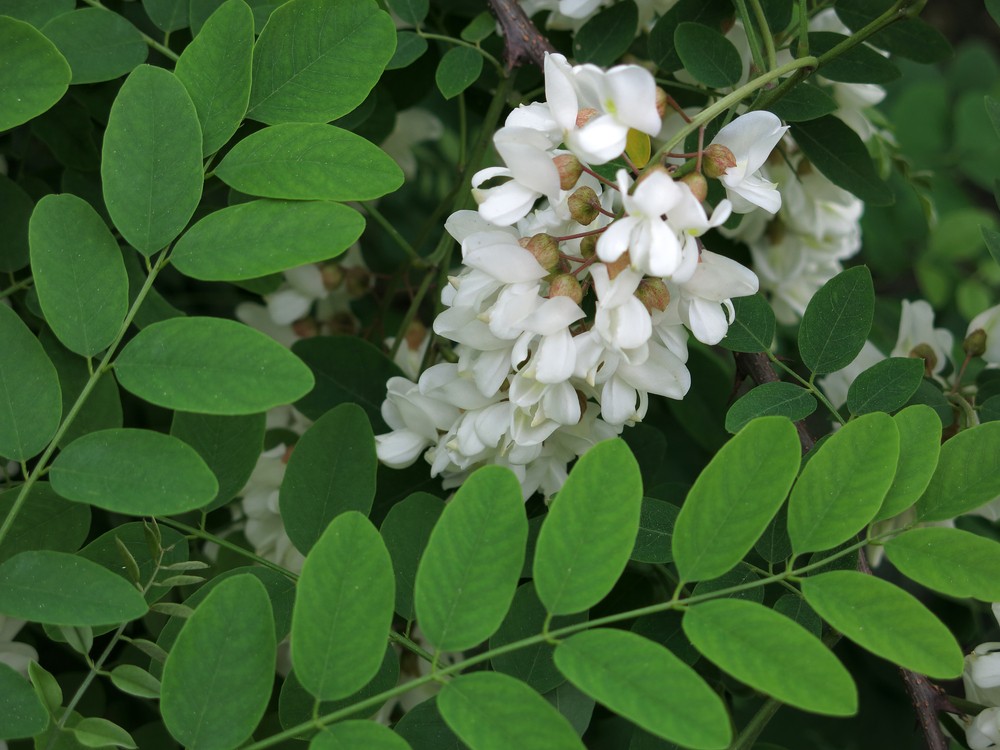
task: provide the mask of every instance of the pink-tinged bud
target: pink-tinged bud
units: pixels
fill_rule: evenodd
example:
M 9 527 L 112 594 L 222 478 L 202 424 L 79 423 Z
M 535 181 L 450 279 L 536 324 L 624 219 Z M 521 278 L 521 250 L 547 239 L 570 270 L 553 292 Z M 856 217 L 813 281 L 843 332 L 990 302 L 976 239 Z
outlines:
M 558 171 L 561 189 L 566 190 L 570 190 L 575 186 L 581 175 L 583 170 L 582 165 L 577 157 L 572 154 L 561 154 L 552 159 Z
M 733 152 L 728 148 L 720 144 L 712 144 L 705 149 L 703 156 L 703 169 L 705 174 L 710 178 L 717 179 L 726 173 L 729 168 L 735 167 L 737 163 Z
M 591 258 L 596 254 L 596 250 L 598 239 L 598 235 L 588 235 L 581 239 L 580 246 L 580 253 L 582 258 L 587 259 Z
M 986 352 L 987 344 L 987 334 L 984 329 L 978 328 L 971 332 L 964 340 L 962 346 L 964 352 L 971 357 L 981 357 Z
M 910 350 L 908 356 L 912 358 L 919 358 L 924 360 L 924 365 L 925 375 L 929 377 L 933 376 L 936 367 L 938 363 L 938 358 L 932 347 L 928 344 L 924 343 L 920 343 Z
M 708 185 L 707 181 L 703 175 L 699 173 L 692 172 L 681 178 L 680 181 L 688 186 L 692 193 L 699 202 L 703 202 L 707 199 Z
M 630 256 L 628 251 L 626 251 L 616 260 L 609 263 L 605 263 L 608 273 L 609 279 L 613 279 L 629 266 L 631 262 Z
M 310 338 L 316 336 L 319 332 L 317 323 L 315 319 L 311 317 L 305 317 L 296 321 L 291 324 L 292 331 L 298 336 L 302 338 Z
M 644 278 L 640 283 L 634 294 L 651 314 L 653 310 L 664 311 L 670 303 L 670 293 L 665 283 L 662 279 L 652 278 Z
M 669 98 L 666 92 L 660 87 L 656 87 L 655 92 L 656 110 L 662 120 L 665 117 L 667 112 Z
M 554 237 L 545 233 L 539 233 L 529 238 L 521 238 L 518 243 L 531 253 L 542 268 L 550 272 L 557 268 L 560 260 L 559 244 Z
M 321 267 L 321 276 L 324 287 L 330 291 L 336 289 L 344 282 L 345 274 L 342 268 L 336 263 L 328 263 Z
M 582 302 L 583 296 L 582 287 L 576 278 L 570 274 L 562 274 L 555 277 L 550 283 L 549 294 L 549 298 L 561 296 L 568 297 L 578 305 Z
M 427 334 L 426 326 L 418 320 L 413 320 L 408 327 L 404 337 L 404 341 L 408 349 L 412 351 L 418 351 L 424 340 Z
M 371 286 L 371 277 L 370 273 L 366 268 L 358 267 L 353 267 L 345 270 L 345 285 L 349 298 L 356 299 L 362 297 L 368 292 Z
M 593 222 L 599 214 L 598 207 L 600 203 L 595 191 L 587 185 L 578 189 L 569 196 L 567 203 L 571 217 L 581 225 L 586 226 Z
M 585 108 L 578 111 L 578 114 L 576 120 L 576 127 L 581 128 L 592 119 L 599 114 L 597 110 L 593 108 Z

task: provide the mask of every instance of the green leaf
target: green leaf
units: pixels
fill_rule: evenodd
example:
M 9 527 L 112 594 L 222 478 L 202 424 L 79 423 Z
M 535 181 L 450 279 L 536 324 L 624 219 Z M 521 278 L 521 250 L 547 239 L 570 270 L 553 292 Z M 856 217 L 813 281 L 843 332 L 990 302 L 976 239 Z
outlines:
M 95 748 L 106 747 L 119 747 L 133 749 L 138 747 L 129 733 L 125 730 L 112 722 L 102 718 L 89 717 L 81 720 L 75 725 L 71 727 L 71 731 L 76 740 L 82 745 Z
M 242 0 L 228 0 L 210 16 L 197 35 L 185 49 L 176 65 L 175 74 L 185 87 L 194 105 L 203 133 L 202 151 L 205 156 L 216 152 L 233 136 L 247 111 L 250 96 L 254 24 L 253 14 Z
M 255 278 L 309 263 L 314 263 L 338 256 L 359 238 L 366 223 L 357 211 L 339 203 L 257 200 L 215 211 L 198 222 L 177 242 L 171 261 L 179 271 L 193 278 L 209 281 L 235 281 Z
M 735 566 L 753 546 L 782 504 L 798 473 L 801 451 L 796 428 L 785 417 L 765 417 L 751 422 L 724 446 L 701 473 L 689 493 L 677 519 L 672 540 L 674 562 L 683 581 L 716 579 Z
M 788 531 L 795 554 L 829 549 L 847 540 L 867 525 L 877 513 L 895 476 L 899 453 L 899 435 L 894 420 L 883 412 L 876 412 L 852 420 L 830 436 L 805 466 L 790 496 L 788 512 Z
M 52 107 L 65 94 L 71 79 L 71 67 L 52 42 L 30 24 L 0 14 L 0 133 L 28 121 Z
M 985 0 L 986 8 L 990 15 L 997 24 L 1000 25 L 1000 0 Z
M 324 415 L 299 439 L 289 460 L 280 491 L 279 506 L 286 533 L 299 551 L 306 555 L 331 521 L 342 513 L 353 510 L 365 515 L 370 512 L 375 493 L 377 462 L 374 435 L 364 411 L 356 404 L 342 404 Z
M 67 499 L 130 515 L 171 515 L 204 507 L 218 492 L 218 483 L 208 467 L 193 449 L 178 439 L 161 433 L 139 429 L 110 429 L 91 433 L 72 442 L 57 457 L 51 466 L 50 479 L 54 490 Z
M 503 467 L 487 466 L 476 471 L 465 480 L 442 514 L 430 537 L 418 568 L 415 583 L 415 611 L 422 631 L 429 642 L 442 651 L 460 651 L 478 644 L 490 637 L 501 625 L 513 599 L 524 559 L 528 528 L 520 485 L 512 472 Z
M 1000 495 L 1000 422 L 988 422 L 960 432 L 945 442 L 941 448 L 939 462 L 927 489 L 917 502 L 916 506 L 918 519 L 925 522 L 947 520 L 977 508 Z
M 355 511 L 346 511 L 331 522 L 306 558 L 300 578 L 292 621 L 291 654 L 295 672 L 302 685 L 319 700 L 331 700 L 348 696 L 366 684 L 378 671 L 383 659 L 393 613 L 394 582 L 391 558 L 378 533 L 365 516 Z
M 676 505 L 645 496 L 642 501 L 639 529 L 630 558 L 636 561 L 650 563 L 667 563 L 673 561 L 671 541 L 677 517 L 680 511 Z
M 925 527 L 912 529 L 892 539 L 885 544 L 886 555 L 896 568 L 907 577 L 931 589 L 946 595 L 960 598 L 969 597 L 989 602 L 1000 601 L 1000 581 L 995 574 L 1000 568 L 1000 543 L 991 539 L 958 529 L 941 527 Z
M 425 38 L 412 31 L 399 30 L 397 34 L 397 46 L 394 54 L 386 66 L 386 70 L 394 70 L 407 67 L 421 57 L 428 50 L 428 44 Z
M 59 15 L 72 11 L 75 5 L 75 0 L 0 0 L 0 15 L 8 16 L 28 23 L 37 28 L 41 28 L 49 21 Z
M 253 575 L 236 575 L 218 584 L 199 605 L 180 631 L 163 668 L 160 708 L 164 723 L 172 736 L 190 750 L 227 750 L 237 747 L 250 736 L 263 715 L 271 695 L 276 653 L 275 635 L 270 602 L 264 587 Z M 225 690 L 225 700 L 218 700 L 220 690 Z
M 858 711 L 858 694 L 851 675 L 820 639 L 789 618 L 759 604 L 737 599 L 722 599 L 696 604 L 685 612 L 683 623 L 684 631 L 701 653 L 722 669 L 746 684 L 785 703 L 807 711 L 836 716 L 851 716 Z
M 859 44 L 838 55 L 819 68 L 820 73 L 824 78 L 841 83 L 861 83 L 884 84 L 899 78 L 901 72 L 897 66 L 874 49 L 864 44 Z M 819 56 L 829 51 L 842 42 L 848 39 L 847 35 L 826 31 L 808 33 L 809 54 Z
M 410 750 L 410 745 L 401 737 L 386 726 L 367 720 L 342 721 L 328 726 L 313 739 L 309 746 L 310 750 L 356 750 L 361 747 L 367 750 Z
M 987 422 L 1000 420 L 1000 396 L 994 396 L 983 401 L 979 409 L 978 415 L 981 422 Z
M 147 59 L 148 47 L 140 32 L 133 24 L 117 13 L 100 8 L 84 8 L 57 16 L 45 25 L 42 30 L 46 37 L 53 42 L 69 64 L 72 71 L 72 84 L 85 84 L 112 80 L 128 73 Z
M 816 119 L 835 112 L 838 108 L 838 104 L 831 94 L 815 85 L 807 83 L 800 83 L 790 90 L 786 95 L 769 107 L 770 111 L 786 122 L 800 122 Z
M 572 683 L 616 713 L 652 733 L 683 746 L 703 750 L 725 750 L 732 740 L 729 717 L 721 699 L 693 670 L 665 648 L 631 632 L 608 629 L 597 629 L 576 634 L 559 644 L 555 653 L 555 663 Z
M 37 662 L 32 660 L 28 664 L 28 673 L 30 681 L 40 702 L 50 714 L 57 715 L 62 706 L 63 696 L 62 690 L 58 682 L 53 675 L 40 666 Z
M 677 52 L 687 71 L 700 82 L 712 88 L 721 88 L 733 86 L 738 82 L 742 74 L 742 61 L 739 53 L 733 44 L 718 30 L 702 24 L 686 22 L 678 25 L 674 32 L 674 41 Z
M 950 57 L 952 53 L 950 43 L 938 30 L 918 18 L 905 18 L 895 21 L 870 37 L 867 41 L 875 47 L 919 63 L 931 63 L 940 62 Z M 844 24 L 856 32 L 891 6 L 890 0 L 840 0 L 836 7 L 837 14 Z
M 49 715 L 27 680 L 5 663 L 0 663 L 0 740 L 29 738 L 44 731 L 49 723 Z
M 538 538 L 533 566 L 533 575 L 539 597 L 551 615 L 570 614 L 587 610 L 609 593 L 624 569 L 634 546 L 639 526 L 643 493 L 639 467 L 624 441 L 613 439 L 597 444 L 579 459 L 551 506 Z
M 726 430 L 735 434 L 753 419 L 764 416 L 781 416 L 793 421 L 802 420 L 814 412 L 818 405 L 816 399 L 810 392 L 795 384 L 783 382 L 763 383 L 752 389 L 733 404 L 726 415 Z
M 446 100 L 453 98 L 473 84 L 478 78 L 482 70 L 483 60 L 481 53 L 473 48 L 456 46 L 449 49 L 439 61 L 435 75 L 435 81 L 438 89 Z
M 923 379 L 924 373 L 924 360 L 916 357 L 891 357 L 876 364 L 858 375 L 849 388 L 847 399 L 848 408 L 853 415 L 860 415 L 876 411 L 893 412 L 905 405 L 916 391 Z
M 57 372 L 40 344 L 14 311 L 5 305 L 0 304 L 0 370 L 0 389 L 5 395 L 0 401 L 0 456 L 19 461 L 26 461 L 42 451 L 54 435 L 59 426 L 62 414 L 62 401 Z
M 221 506 L 233 498 L 247 483 L 263 448 L 266 418 L 263 413 L 239 416 L 223 416 L 187 413 L 178 411 L 174 413 L 170 434 L 191 446 L 199 454 L 218 481 L 219 489 L 215 497 L 204 510 L 209 511 Z
M 379 349 L 363 339 L 346 336 L 318 336 L 300 340 L 293 345 L 292 351 L 306 363 L 315 377 L 316 387 L 294 405 L 308 418 L 315 420 L 340 403 L 353 402 L 364 408 L 376 432 L 384 432 L 387 428 L 381 416 L 381 405 L 386 395 L 386 383 L 391 377 L 404 376 L 398 366 Z
M 419 28 L 421 23 L 427 16 L 429 9 L 429 4 L 428 0 L 389 0 L 389 5 L 393 12 L 405 23 Z
M 926 489 L 936 469 L 941 448 L 942 423 L 932 408 L 918 404 L 906 408 L 893 417 L 899 433 L 900 443 L 900 455 L 894 479 L 874 520 L 882 520 L 893 517 L 913 505 Z
M 547 626 L 549 630 L 557 630 L 563 627 L 584 621 L 587 617 L 582 614 L 553 618 L 551 622 L 547 622 L 548 615 L 537 595 L 533 583 L 529 581 L 518 588 L 504 622 L 490 640 L 489 646 L 492 651 L 525 638 L 536 636 Z M 557 670 L 553 661 L 554 646 L 544 641 L 515 651 L 494 655 L 491 660 L 494 671 L 510 675 L 524 682 L 540 693 L 547 693 L 565 682 L 566 678 Z
M 121 664 L 113 669 L 110 674 L 111 681 L 118 689 L 128 694 L 142 698 L 153 698 L 158 699 L 160 695 L 160 681 L 148 672 L 135 665 L 127 664 Z
M 382 523 L 380 532 L 392 559 L 395 572 L 396 585 L 395 612 L 408 621 L 415 620 L 414 601 L 414 588 L 416 571 L 433 529 L 444 509 L 444 501 L 428 493 L 416 492 L 392 506 Z
M 949 679 L 959 676 L 963 667 L 962 651 L 947 628 L 913 596 L 884 580 L 853 571 L 833 571 L 802 580 L 802 590 L 806 600 L 821 617 L 842 634 L 862 647 L 903 667 L 937 679 Z
M 395 726 L 395 731 L 408 742 L 413 750 L 469 750 L 467 746 L 452 732 L 438 711 L 436 697 L 432 697 L 409 710 Z
M 808 160 L 834 184 L 852 193 L 868 204 L 875 206 L 890 205 L 893 201 L 893 193 L 886 183 L 881 180 L 863 142 L 851 128 L 832 114 L 804 122 L 792 123 L 790 132 Z
M 730 326 L 726 335 L 720 343 L 721 346 L 732 351 L 747 352 L 761 352 L 769 350 L 774 337 L 775 325 L 775 315 L 770 305 L 760 294 L 732 299 L 735 311 L 735 320 Z
M 584 750 L 584 746 L 568 721 L 541 696 L 519 680 L 499 673 L 478 672 L 460 676 L 443 686 L 437 698 L 438 709 L 450 728 L 473 750 L 554 750 Z
M 142 0 L 142 4 L 150 19 L 157 28 L 164 32 L 171 32 L 188 27 L 189 0 Z
M 374 86 L 395 49 L 395 29 L 391 18 L 372 0 L 332 3 L 327 0 L 292 0 L 275 9 L 255 46 L 253 60 L 253 80 L 248 117 L 269 124 L 288 122 L 328 122 L 350 112 L 364 100 Z
M 215 170 L 218 177 L 235 189 L 250 195 L 281 199 L 304 200 L 363 201 L 380 197 L 399 188 L 403 181 L 402 171 L 391 157 L 372 143 L 349 131 L 321 123 L 290 123 L 265 128 L 250 135 L 235 145 Z
M 47 482 L 38 482 L 31 489 L 27 500 L 21 507 L 6 535 L 0 544 L 0 562 L 20 552 L 28 550 L 51 550 L 70 553 L 77 551 L 86 538 L 90 527 L 91 513 L 89 506 L 67 501 L 55 493 Z M 6 518 L 20 493 L 21 488 L 15 487 L 0 494 L 0 517 Z
M 33 201 L 21 187 L 4 175 L 0 175 L 0 234 L 5 239 L 0 245 L 0 271 L 7 272 L 17 271 L 29 264 L 28 226 L 33 207 Z
M 484 11 L 467 24 L 460 34 L 460 38 L 471 43 L 479 43 L 495 33 L 497 29 L 497 22 L 490 12 Z
M 128 308 L 128 279 L 118 244 L 97 212 L 85 201 L 71 194 L 43 196 L 32 214 L 29 230 L 32 271 L 39 300 L 47 322 L 61 342 L 70 350 L 83 356 L 92 356 L 104 350 L 117 336 Z
M 573 46 L 574 56 L 579 63 L 590 63 L 604 67 L 613 65 L 628 49 L 635 38 L 638 24 L 638 6 L 631 0 L 614 4 L 591 17 L 574 33 Z
M 115 362 L 115 372 L 122 387 L 147 401 L 168 408 L 207 414 L 235 415 L 256 413 L 294 401 L 312 389 L 313 379 L 305 365 L 286 349 L 264 334 L 234 321 L 214 318 L 187 317 L 171 319 L 154 324 L 142 330 L 123 350 Z
M 154 553 L 150 548 L 146 523 L 141 522 L 132 522 L 119 525 L 96 538 L 79 551 L 79 556 L 101 565 L 131 583 L 137 578 L 143 585 L 151 581 L 161 582 L 169 576 L 170 572 L 158 567 L 159 549 Z M 188 542 L 181 533 L 165 527 L 159 530 L 163 550 L 159 565 L 166 566 L 186 562 L 188 558 Z M 150 586 L 143 595 L 149 605 L 165 597 L 167 589 L 160 586 Z M 124 556 L 131 558 L 131 563 L 137 570 L 130 572 L 126 569 Z
M 149 256 L 168 245 L 185 227 L 202 197 L 203 180 L 201 129 L 193 103 L 182 83 L 172 73 L 162 68 L 141 64 L 127 78 L 112 106 L 103 142 L 101 170 L 104 200 L 112 220 L 127 242 L 144 255 Z
M 675 30 L 681 22 L 697 22 L 713 28 L 721 28 L 724 23 L 733 18 L 733 7 L 730 0 L 678 0 L 673 7 L 658 19 L 649 35 L 649 58 L 662 72 L 673 72 L 683 66 L 675 44 Z
M 580 737 L 589 729 L 595 706 L 595 701 L 571 683 L 567 681 L 555 689 L 542 696 L 559 711 L 570 723 Z
M 26 551 L 9 558 L 0 567 L 0 614 L 45 624 L 69 626 L 93 626 L 124 622 L 144 616 L 148 606 L 139 591 L 125 580 L 95 563 L 75 555 L 52 551 Z
M 825 374 L 841 369 L 852 362 L 863 347 L 871 327 L 874 314 L 874 290 L 871 275 L 867 267 L 858 266 L 843 271 L 821 287 L 809 302 L 802 319 L 798 335 L 799 350 L 804 364 L 815 374 Z
M 996 263 L 1000 265 L 1000 232 L 995 231 L 983 225 L 981 229 L 984 241 L 991 255 Z

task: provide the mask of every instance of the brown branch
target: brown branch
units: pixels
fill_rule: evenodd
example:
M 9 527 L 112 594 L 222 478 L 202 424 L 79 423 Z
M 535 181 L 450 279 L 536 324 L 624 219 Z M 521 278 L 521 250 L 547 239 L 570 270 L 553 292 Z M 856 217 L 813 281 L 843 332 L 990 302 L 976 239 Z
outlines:
M 487 0 L 488 8 L 500 24 L 505 41 L 504 62 L 508 72 L 525 64 L 533 64 L 542 70 L 544 63 L 545 53 L 556 51 L 549 41 L 542 35 L 527 16 L 521 6 L 514 0 Z
M 759 385 L 764 383 L 777 382 L 779 378 L 774 371 L 766 355 L 762 353 L 752 353 L 734 352 L 738 375 L 742 378 L 749 378 Z M 804 421 L 799 421 L 795 423 L 803 455 L 814 447 L 815 441 L 809 432 Z

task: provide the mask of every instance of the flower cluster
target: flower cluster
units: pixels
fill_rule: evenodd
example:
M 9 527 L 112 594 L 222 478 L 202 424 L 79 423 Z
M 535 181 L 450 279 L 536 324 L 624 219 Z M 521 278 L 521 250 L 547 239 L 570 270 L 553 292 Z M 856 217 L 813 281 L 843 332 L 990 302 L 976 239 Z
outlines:
M 651 139 L 660 134 L 667 99 L 647 70 L 630 64 L 603 70 L 592 65 L 570 66 L 563 56 L 551 53 L 544 64 L 546 101 L 516 108 L 493 140 L 505 166 L 481 170 L 472 180 L 479 212 L 459 211 L 445 225 L 461 246 L 463 267 L 441 294 L 445 308 L 434 322 L 435 333 L 454 342 L 456 361 L 433 365 L 415 381 L 391 378 L 381 414 L 393 431 L 377 437 L 379 458 L 390 467 L 406 467 L 423 455 L 447 487 L 458 485 L 468 473 L 484 464 L 505 464 L 519 477 L 525 497 L 536 491 L 553 494 L 564 482 L 568 464 L 593 444 L 644 418 L 650 394 L 682 399 L 692 383 L 686 365 L 688 333 L 707 345 L 723 339 L 734 314 L 730 298 L 756 293 L 757 277 L 735 261 L 704 249 L 698 238 L 727 219 L 732 211 L 778 210 L 781 196 L 758 172 L 785 130 L 776 116 L 758 111 L 736 119 L 711 144 L 728 197 L 709 210 L 697 180 L 677 179 L 662 161 L 644 163 Z
M 966 657 L 962 676 L 967 700 L 988 707 L 969 721 L 966 727 L 966 743 L 973 750 L 985 750 L 1000 746 L 1000 643 L 988 642 L 979 645 Z M 993 603 L 992 608 L 995 617 L 1000 623 L 1000 603 Z

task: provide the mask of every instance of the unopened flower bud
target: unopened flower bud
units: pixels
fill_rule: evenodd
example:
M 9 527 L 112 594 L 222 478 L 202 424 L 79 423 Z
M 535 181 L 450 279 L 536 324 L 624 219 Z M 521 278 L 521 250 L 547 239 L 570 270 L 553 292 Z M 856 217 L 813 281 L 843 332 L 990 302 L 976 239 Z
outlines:
M 345 287 L 349 297 L 353 299 L 359 298 L 365 295 L 371 287 L 371 277 L 370 273 L 366 268 L 358 267 L 353 267 L 345 270 Z
M 593 108 L 585 108 L 578 111 L 578 114 L 576 120 L 576 127 L 581 128 L 592 119 L 599 114 L 597 110 Z
M 561 189 L 566 190 L 570 190 L 575 186 L 581 175 L 583 170 L 582 165 L 577 157 L 572 154 L 561 154 L 552 159 L 558 171 Z
M 415 319 L 410 323 L 404 336 L 404 341 L 408 349 L 415 351 L 419 350 L 427 334 L 427 327 L 420 321 Z
M 347 311 L 343 311 L 334 314 L 327 320 L 326 325 L 329 333 L 335 335 L 348 335 L 356 333 L 357 329 L 357 322 L 353 315 Z
M 578 305 L 582 302 L 583 296 L 582 288 L 578 280 L 572 274 L 562 274 L 555 277 L 550 283 L 549 294 L 549 298 L 561 296 L 569 297 Z
M 538 233 L 529 238 L 521 238 L 518 243 L 531 253 L 542 268 L 549 272 L 557 268 L 560 260 L 559 246 L 554 237 L 545 233 Z
M 328 263 L 321 267 L 321 276 L 324 287 L 329 291 L 336 289 L 344 282 L 345 274 L 342 268 L 336 263 Z
M 938 363 L 938 358 L 932 347 L 926 343 L 919 343 L 909 351 L 908 356 L 912 358 L 920 358 L 924 360 L 924 364 L 925 376 L 930 377 L 933 375 Z
M 589 235 L 582 238 L 580 244 L 580 256 L 586 260 L 596 255 L 596 250 L 598 239 L 598 235 Z
M 319 332 L 317 323 L 315 319 L 311 317 L 304 317 L 292 323 L 291 327 L 293 332 L 298 336 L 302 338 L 310 338 L 316 336 Z
M 703 156 L 703 169 L 705 174 L 710 178 L 717 179 L 726 173 L 728 169 L 736 166 L 737 162 L 734 154 L 729 148 L 720 144 L 711 144 L 705 150 Z
M 628 251 L 625 251 L 619 258 L 612 262 L 605 263 L 610 280 L 616 278 L 619 273 L 628 268 L 631 262 L 630 256 Z
M 666 115 L 668 106 L 668 94 L 660 87 L 656 87 L 655 93 L 656 111 L 662 120 Z
M 700 173 L 692 172 L 681 178 L 680 181 L 688 186 L 692 193 L 699 202 L 705 202 L 708 192 L 708 183 L 704 176 Z
M 587 185 L 578 189 L 569 196 L 567 203 L 571 217 L 581 225 L 586 226 L 593 222 L 599 213 L 597 206 L 599 206 L 599 200 L 594 190 Z
M 979 328 L 972 331 L 964 340 L 962 344 L 963 351 L 970 357 L 981 357 L 986 352 L 987 344 L 987 334 L 984 329 Z
M 665 283 L 662 279 L 652 278 L 644 278 L 640 283 L 634 294 L 651 314 L 653 310 L 664 311 L 667 307 L 670 301 L 670 293 Z

